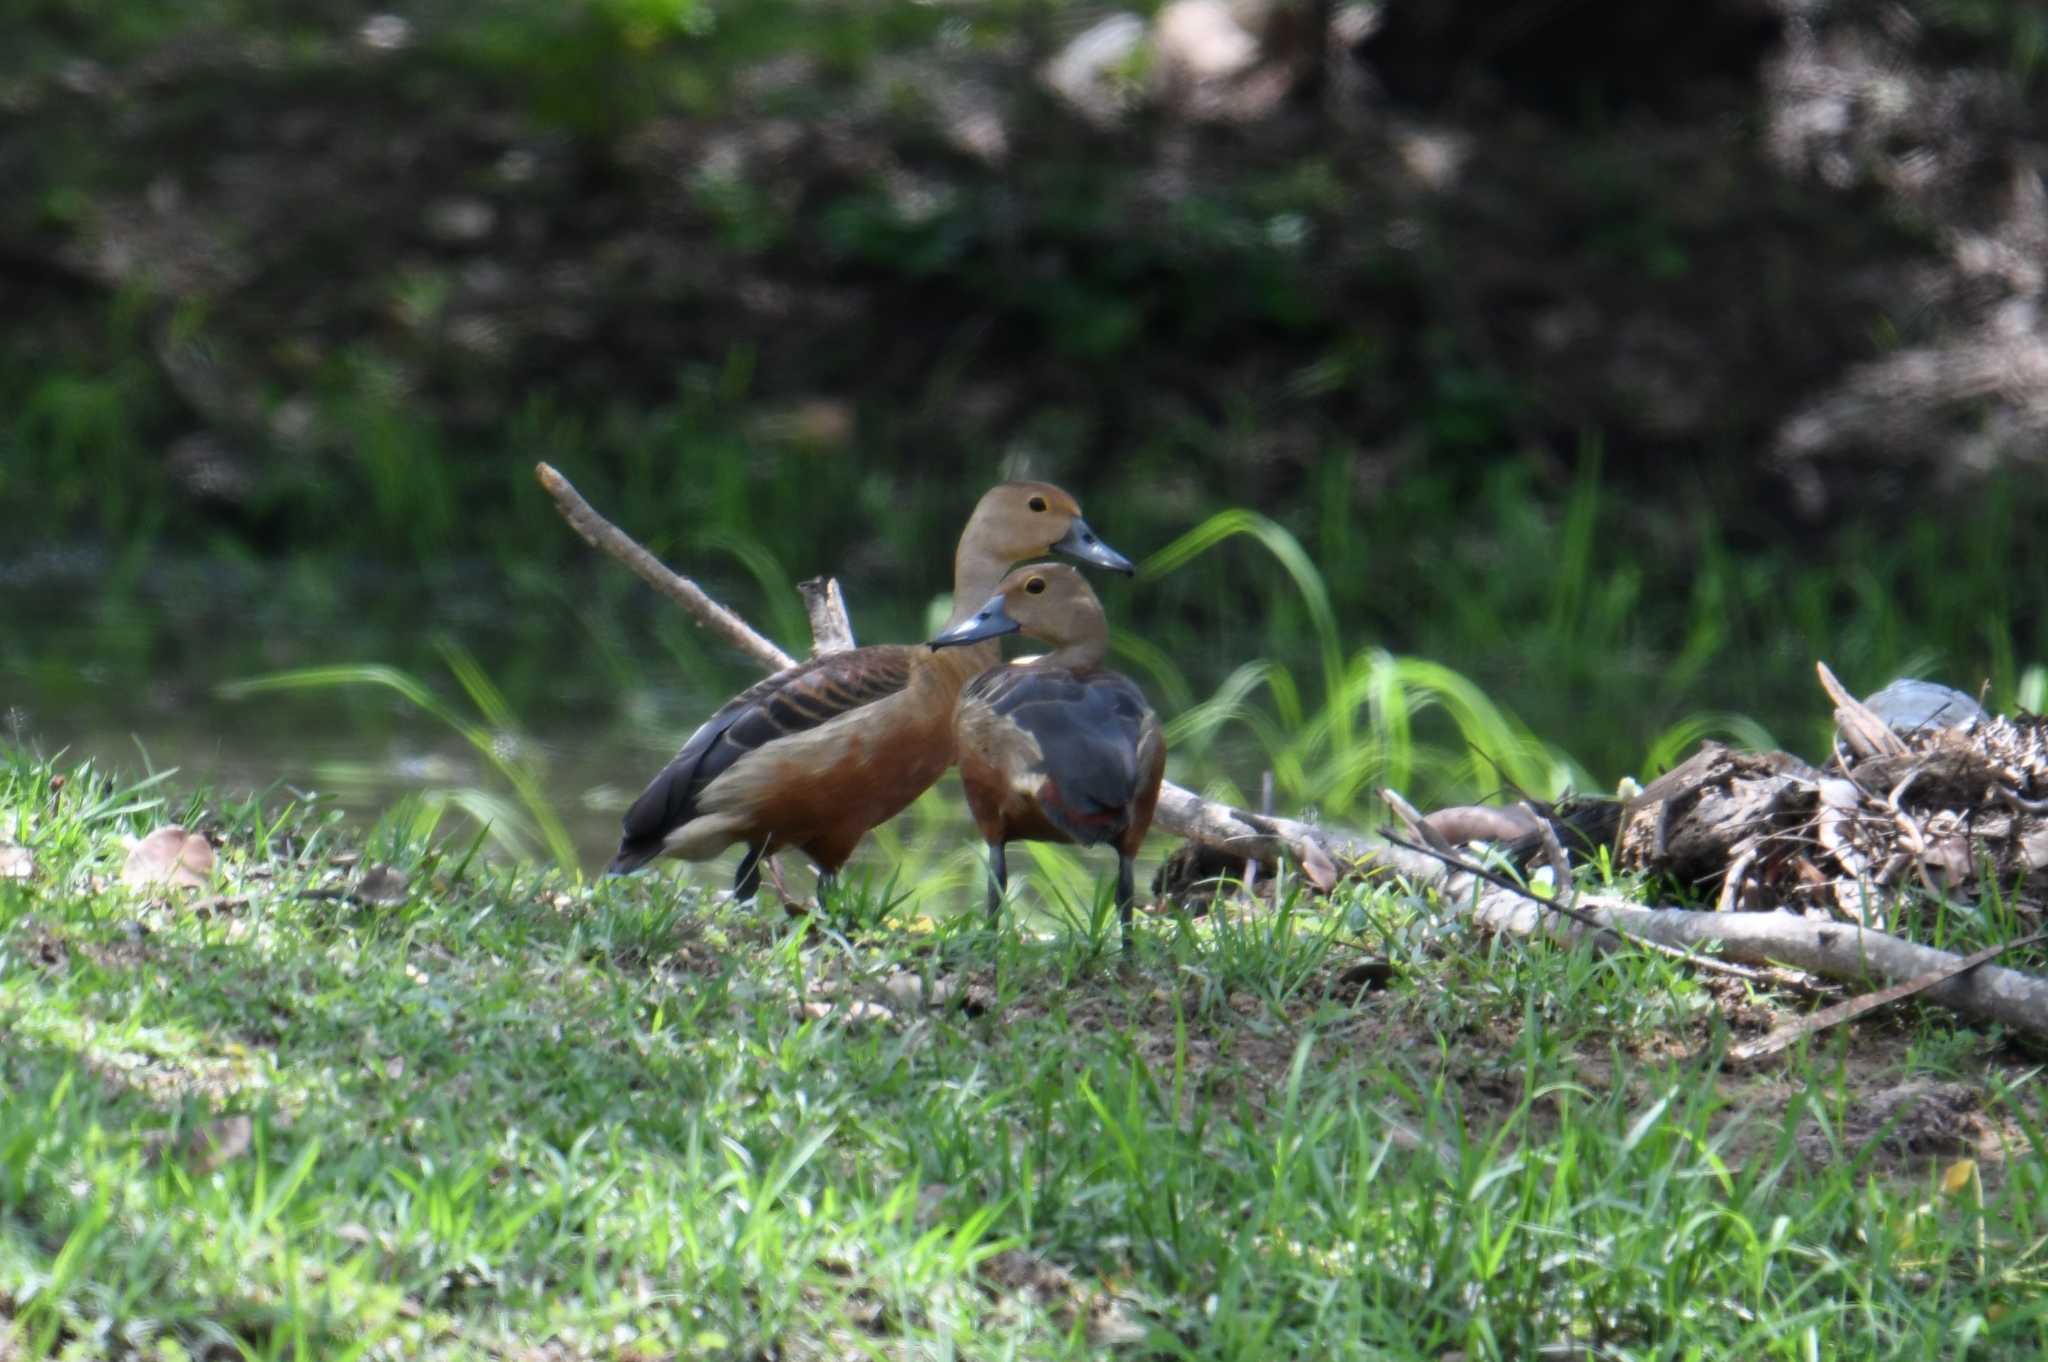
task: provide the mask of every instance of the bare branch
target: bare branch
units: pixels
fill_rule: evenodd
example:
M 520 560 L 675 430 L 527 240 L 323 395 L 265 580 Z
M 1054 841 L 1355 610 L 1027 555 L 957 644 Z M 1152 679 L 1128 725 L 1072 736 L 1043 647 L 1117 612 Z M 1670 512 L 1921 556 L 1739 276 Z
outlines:
M 1553 893 L 1561 911 L 1569 915 L 1576 907 L 1578 892 L 1576 880 L 1567 854 L 1549 821 L 1543 818 L 1527 800 L 1518 802 L 1516 808 L 1536 825 L 1544 852 L 1553 874 Z
M 598 514 L 557 471 L 544 461 L 536 465 L 536 477 L 555 502 L 564 519 L 590 544 L 616 559 L 663 594 L 680 604 L 703 626 L 721 637 L 772 672 L 794 665 L 795 660 L 729 610 L 714 601 L 692 581 L 670 570 L 629 536 Z
M 1325 890 L 1335 884 L 1339 874 L 1377 868 L 1421 878 L 1437 870 L 1433 860 L 1378 837 L 1319 827 L 1289 819 L 1263 816 L 1205 799 L 1170 781 L 1161 785 L 1154 826 L 1184 839 L 1211 845 L 1238 856 L 1275 861 L 1285 858 L 1296 863 L 1310 882 Z
M 856 644 L 843 596 L 835 578 L 817 577 L 798 582 L 797 589 L 804 602 L 813 638 L 812 656 L 853 649 Z
M 1996 944 L 1963 957 L 1952 957 L 1947 963 L 1909 980 L 1841 1002 L 1774 1030 L 1762 1038 L 1733 1047 L 1726 1056 L 1730 1063 L 1748 1062 L 1781 1052 L 1806 1037 L 1889 1004 L 1918 994 L 1945 980 L 1978 967 L 2010 949 L 2042 940 L 2048 933 L 2037 932 L 2029 936 Z
M 1615 932 L 1663 947 L 1710 952 L 1721 960 L 1753 965 L 1788 964 L 1812 974 L 1839 980 L 1921 981 L 1924 975 L 1946 971 L 1946 977 L 1925 986 L 1922 996 L 1978 1021 L 1998 1023 L 2035 1036 L 2048 1037 L 2048 980 L 1986 963 L 1964 970 L 1958 956 L 1854 925 L 1812 920 L 1781 911 L 1717 913 L 1667 908 L 1643 908 L 1618 897 L 1582 898 L 1570 918 L 1509 890 L 1487 886 L 1471 897 L 1467 915 L 1480 925 L 1518 935 L 1548 934 L 1574 940 Z M 1466 877 L 1445 875 L 1445 901 L 1465 901 L 1458 887 L 1472 883 Z
M 1816 662 L 1816 669 L 1821 686 L 1836 706 L 1835 717 L 1845 739 L 1859 756 L 1902 756 L 1908 752 L 1907 746 L 1884 721 L 1849 693 L 1824 662 Z

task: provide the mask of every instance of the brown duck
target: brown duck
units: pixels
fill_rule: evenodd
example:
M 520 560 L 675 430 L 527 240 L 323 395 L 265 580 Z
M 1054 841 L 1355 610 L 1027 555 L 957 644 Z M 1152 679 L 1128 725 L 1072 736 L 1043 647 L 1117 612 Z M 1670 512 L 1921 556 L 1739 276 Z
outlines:
M 867 646 L 816 657 L 774 674 L 735 697 L 700 726 L 628 811 L 610 874 L 626 874 L 661 856 L 707 861 L 737 842 L 748 848 L 735 874 L 734 896 L 748 899 L 758 890 L 761 859 L 787 847 L 803 851 L 820 869 L 820 899 L 866 832 L 895 815 L 933 784 L 953 760 L 953 712 L 962 684 L 1000 659 L 994 642 L 942 652 L 920 645 Z M 1071 496 L 1044 482 L 1008 482 L 991 489 L 979 501 L 955 549 L 953 625 L 969 618 L 1014 561 L 1051 551 L 1128 574 L 1132 564 L 1094 535 Z
M 1011 571 L 982 609 L 933 638 L 932 649 L 974 645 L 1016 631 L 1054 646 L 1049 656 L 987 668 L 962 689 L 953 721 L 962 781 L 976 825 L 990 846 L 988 906 L 992 926 L 998 921 L 1007 878 L 1004 846 L 1014 839 L 1115 846 L 1119 855 L 1116 894 L 1124 951 L 1130 951 L 1135 856 L 1152 820 L 1164 771 L 1165 749 L 1160 723 L 1138 687 L 1125 676 L 1102 667 L 1109 633 L 1100 603 L 1080 573 L 1062 564 L 1036 564 Z

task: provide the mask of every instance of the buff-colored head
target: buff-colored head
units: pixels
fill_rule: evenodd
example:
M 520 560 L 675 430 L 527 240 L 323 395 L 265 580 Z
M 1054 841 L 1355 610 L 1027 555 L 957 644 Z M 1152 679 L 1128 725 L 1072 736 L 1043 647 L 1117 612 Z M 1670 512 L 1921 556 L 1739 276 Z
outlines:
M 1002 579 L 994 594 L 971 616 L 930 640 L 933 648 L 964 645 L 1017 632 L 1053 646 L 1056 657 L 1079 657 L 1098 661 L 1106 649 L 1107 624 L 1100 602 L 1079 570 L 1060 563 L 1038 563 L 1014 569 Z
M 980 499 L 961 537 L 956 565 L 999 563 L 998 571 L 1012 563 L 1048 553 L 1062 553 L 1081 562 L 1128 574 L 1134 570 L 1130 561 L 1101 541 L 1082 517 L 1079 506 L 1070 495 L 1049 483 L 1020 481 L 995 485 Z

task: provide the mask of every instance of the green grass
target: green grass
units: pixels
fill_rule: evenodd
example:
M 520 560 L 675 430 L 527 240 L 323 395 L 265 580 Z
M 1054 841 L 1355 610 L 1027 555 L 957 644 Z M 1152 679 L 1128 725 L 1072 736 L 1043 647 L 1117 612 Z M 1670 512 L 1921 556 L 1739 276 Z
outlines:
M 1244 918 L 1147 920 L 1129 969 L 1100 922 L 987 935 L 975 891 L 917 913 L 858 890 L 815 932 L 645 880 L 585 885 L 382 825 L 368 850 L 410 876 L 406 902 L 377 908 L 331 896 L 360 870 L 333 816 L 268 800 L 225 800 L 9 756 L 0 765 L 0 835 L 29 849 L 34 877 L 0 880 L 0 1305 L 13 1346 L 33 1356 L 379 1357 L 1016 1356 L 1528 1358 L 1558 1347 L 1602 1357 L 2033 1357 L 2048 1343 L 2048 1160 L 2038 1079 L 1991 1040 L 1924 1013 L 1831 1034 L 1778 1070 L 1737 1078 L 1712 1063 L 1728 1032 L 1724 1004 L 1678 963 L 1478 940 L 1391 889 Z M 1925 1073 L 1970 1083 L 2006 1153 L 1977 1164 L 1850 1139 L 1846 1111 L 1861 1092 Z M 221 844 L 218 890 L 160 902 L 119 887 L 123 838 L 171 819 L 214 829 Z M 1346 980 L 1362 949 L 1391 957 L 1396 983 L 1368 995 Z M 923 1007 L 925 986 L 969 999 Z

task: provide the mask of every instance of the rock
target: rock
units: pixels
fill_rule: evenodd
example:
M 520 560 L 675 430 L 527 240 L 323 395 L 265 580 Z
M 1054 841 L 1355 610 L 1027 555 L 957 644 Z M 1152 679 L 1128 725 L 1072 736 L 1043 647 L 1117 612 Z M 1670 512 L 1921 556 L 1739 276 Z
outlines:
M 1197 81 L 1227 81 L 1249 70 L 1259 59 L 1259 44 L 1253 34 L 1240 25 L 1225 0 L 1173 0 L 1158 12 L 1153 40 L 1162 68 L 1183 79 Z
M 139 889 L 200 888 L 211 882 L 215 861 L 213 849 L 204 836 L 175 826 L 165 826 L 153 831 L 130 849 L 121 874 L 122 883 Z
M 1146 42 L 1145 20 L 1134 14 L 1119 12 L 1105 17 L 1069 41 L 1042 69 L 1041 80 L 1091 121 L 1113 123 L 1133 102 L 1135 87 L 1127 72 Z
M 1967 694 L 1941 683 L 1899 677 L 1866 698 L 1863 703 L 1894 731 L 1904 734 L 1930 728 L 1965 728 L 1988 717 L 1981 705 Z

